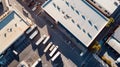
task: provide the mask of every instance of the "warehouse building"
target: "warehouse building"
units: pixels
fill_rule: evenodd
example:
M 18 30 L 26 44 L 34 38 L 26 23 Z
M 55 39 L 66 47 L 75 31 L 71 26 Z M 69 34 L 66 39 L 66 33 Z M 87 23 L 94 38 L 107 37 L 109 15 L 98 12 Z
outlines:
M 42 7 L 47 14 L 55 20 L 55 23 L 60 25 L 69 32 L 69 34 L 73 35 L 80 43 L 86 47 L 90 47 L 88 46 L 94 41 L 97 36 L 102 30 L 105 27 L 109 20 L 107 17 L 94 7 L 88 2 L 83 0 L 73 0 L 75 1 L 69 0 L 50 0 L 46 1 L 42 6 Z M 77 46 L 79 46 L 78 44 Z
M 0 24 L 0 54 L 4 53 L 4 51 L 6 51 L 14 42 L 20 38 L 29 27 L 30 26 L 26 23 L 28 22 L 25 22 L 15 11 L 11 11 L 13 12 L 8 12 L 10 13 L 6 14 L 6 16 L 1 19 Z

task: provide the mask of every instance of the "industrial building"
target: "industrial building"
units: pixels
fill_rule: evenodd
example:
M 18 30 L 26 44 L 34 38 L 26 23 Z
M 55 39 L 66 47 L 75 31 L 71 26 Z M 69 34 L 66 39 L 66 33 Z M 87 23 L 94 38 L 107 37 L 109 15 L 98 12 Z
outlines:
M 87 1 L 83 0 L 73 0 L 75 1 L 69 0 L 48 0 L 47 2 L 46 0 L 46 4 L 45 2 L 42 7 L 48 15 L 54 19 L 56 23 L 57 24 L 59 24 L 63 27 L 71 34 L 77 39 L 78 39 L 80 43 L 86 47 L 90 47 L 88 46 L 94 41 L 97 36 L 102 30 L 105 27 L 109 20 L 106 16 L 94 7 Z
M 107 44 L 111 47 L 119 54 L 120 54 L 120 34 L 119 36 L 120 32 L 120 25 L 115 31 L 113 35 L 112 33 L 112 36 L 107 40 Z
M 85 0 L 88 2 L 101 12 L 106 16 L 109 17 L 114 13 L 114 10 L 115 12 L 120 4 L 120 1 L 116 0 Z
M 20 38 L 29 27 L 30 26 L 26 23 L 28 22 L 26 22 L 14 11 L 12 11 L 10 12 L 3 17 L 0 22 L 0 54 L 4 53 L 4 51 L 6 51 L 14 42 Z

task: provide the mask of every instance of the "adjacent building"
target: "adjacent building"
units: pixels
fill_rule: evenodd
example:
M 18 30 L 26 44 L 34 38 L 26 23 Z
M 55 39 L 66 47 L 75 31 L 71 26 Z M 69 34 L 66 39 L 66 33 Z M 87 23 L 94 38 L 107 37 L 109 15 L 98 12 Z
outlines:
M 28 22 L 25 22 L 15 11 L 11 11 L 13 12 L 10 12 L 3 17 L 0 21 L 0 54 L 4 53 L 4 51 L 6 51 L 14 42 L 20 38 L 29 27 L 30 26 L 26 23 Z
M 114 10 L 115 12 L 120 4 L 120 1 L 118 0 L 85 0 L 87 1 L 91 4 L 97 9 L 105 15 L 105 16 L 110 17 L 114 12 Z

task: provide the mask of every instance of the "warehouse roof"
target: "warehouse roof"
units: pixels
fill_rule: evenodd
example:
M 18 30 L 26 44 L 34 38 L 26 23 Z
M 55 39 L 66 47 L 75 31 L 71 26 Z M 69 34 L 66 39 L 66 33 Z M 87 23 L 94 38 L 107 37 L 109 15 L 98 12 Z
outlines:
M 98 11 L 86 2 L 87 1 L 77 0 L 72 1 L 74 0 L 49 0 L 41 7 L 54 19 L 56 19 L 54 20 L 60 23 L 70 32 L 79 40 L 86 46 L 88 47 L 91 43 L 101 31 L 104 28 L 108 21 L 108 19 Z

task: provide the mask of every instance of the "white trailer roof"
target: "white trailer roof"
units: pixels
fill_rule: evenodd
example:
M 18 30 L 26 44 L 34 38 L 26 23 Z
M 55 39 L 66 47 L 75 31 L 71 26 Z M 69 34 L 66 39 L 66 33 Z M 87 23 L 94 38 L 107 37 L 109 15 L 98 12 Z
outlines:
M 109 46 L 110 45 L 114 50 L 120 54 L 120 43 L 116 40 L 113 38 L 112 38 L 107 42 Z
M 42 8 L 56 21 L 60 23 L 70 32 L 79 40 L 87 47 L 91 44 L 91 43 L 101 31 L 104 28 L 108 21 L 108 19 L 99 12 L 85 1 L 79 0 L 49 0 L 49 1 L 44 4 L 43 4 Z

